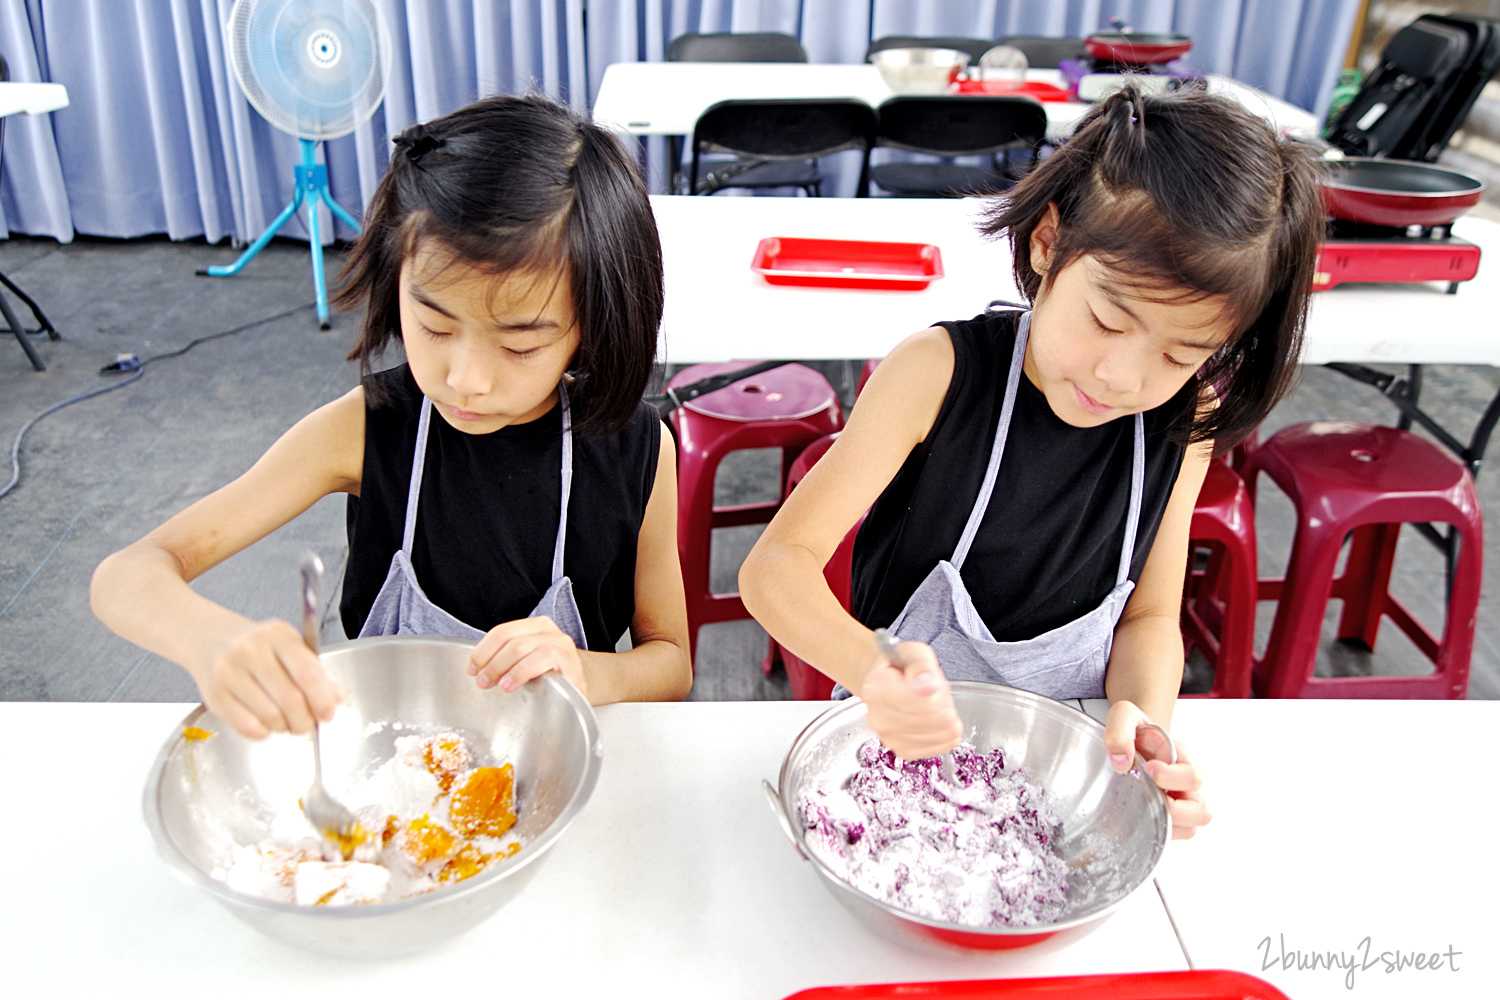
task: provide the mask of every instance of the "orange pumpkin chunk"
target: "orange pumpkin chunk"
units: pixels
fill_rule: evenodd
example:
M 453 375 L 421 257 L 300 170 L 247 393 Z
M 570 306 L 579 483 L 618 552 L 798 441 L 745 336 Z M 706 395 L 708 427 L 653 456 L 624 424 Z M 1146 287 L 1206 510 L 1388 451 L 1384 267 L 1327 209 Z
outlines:
M 467 836 L 483 836 L 498 837 L 503 835 L 515 824 L 513 768 L 509 762 L 500 767 L 481 767 L 472 772 L 464 784 L 453 792 L 450 815 L 456 829 Z

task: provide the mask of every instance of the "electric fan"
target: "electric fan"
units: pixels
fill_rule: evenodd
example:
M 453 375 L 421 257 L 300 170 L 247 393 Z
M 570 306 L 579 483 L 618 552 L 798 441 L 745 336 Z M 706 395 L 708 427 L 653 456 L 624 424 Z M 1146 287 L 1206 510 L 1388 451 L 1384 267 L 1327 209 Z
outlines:
M 237 275 L 306 201 L 318 319 L 322 330 L 330 328 L 317 202 L 324 202 L 333 214 L 358 232 L 361 225 L 330 196 L 326 166 L 315 161 L 316 142 L 346 136 L 371 116 L 382 101 L 388 75 L 389 47 L 384 22 L 371 0 L 236 0 L 225 26 L 226 46 L 236 80 L 250 104 L 275 128 L 299 137 L 302 162 L 294 168 L 295 186 L 293 199 L 232 265 L 209 267 L 196 273 L 215 277 Z

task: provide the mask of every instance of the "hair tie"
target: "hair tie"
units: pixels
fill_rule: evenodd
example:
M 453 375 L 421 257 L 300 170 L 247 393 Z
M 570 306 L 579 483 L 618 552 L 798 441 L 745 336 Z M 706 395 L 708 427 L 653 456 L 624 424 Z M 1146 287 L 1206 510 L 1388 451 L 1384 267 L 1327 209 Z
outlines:
M 445 140 L 430 133 L 425 125 L 418 123 L 400 135 L 395 142 L 404 149 L 407 159 L 414 164 L 420 165 L 421 158 L 427 153 L 444 145 Z

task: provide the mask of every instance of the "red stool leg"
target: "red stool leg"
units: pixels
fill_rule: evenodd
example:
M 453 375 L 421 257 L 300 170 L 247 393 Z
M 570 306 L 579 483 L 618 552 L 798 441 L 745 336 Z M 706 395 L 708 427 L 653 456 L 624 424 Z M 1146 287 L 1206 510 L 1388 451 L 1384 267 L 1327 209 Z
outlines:
M 1380 620 L 1384 613 L 1400 524 L 1370 524 L 1356 529 L 1350 535 L 1350 550 L 1343 575 L 1335 584 L 1332 596 L 1343 599 L 1344 605 L 1337 634 L 1339 639 L 1359 641 L 1369 650 L 1374 651 Z
M 1190 695 L 1186 697 L 1250 697 L 1253 659 L 1254 612 L 1258 592 L 1253 512 L 1245 486 L 1224 462 L 1215 462 L 1210 469 L 1196 507 L 1190 529 L 1190 546 L 1209 549 L 1208 564 L 1197 578 L 1187 580 L 1182 619 L 1186 641 L 1201 648 L 1215 670 L 1214 688 L 1205 695 Z

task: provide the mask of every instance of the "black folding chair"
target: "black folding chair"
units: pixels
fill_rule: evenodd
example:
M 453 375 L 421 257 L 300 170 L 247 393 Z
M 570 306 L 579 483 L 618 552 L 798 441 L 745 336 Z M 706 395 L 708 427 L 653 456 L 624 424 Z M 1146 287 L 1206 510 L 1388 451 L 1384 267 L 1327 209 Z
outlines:
M 0 293 L 0 312 L 36 371 L 46 371 L 46 366 L 27 336 L 27 332 L 4 295 Z M 0 272 L 0 284 L 9 290 L 28 306 L 39 324 L 39 330 L 30 332 L 46 332 L 51 340 L 60 340 L 58 333 L 37 304 L 5 275 Z M 0 55 L 0 82 L 9 82 L 8 62 Z M 3 150 L 4 118 L 0 116 L 0 150 Z
M 702 62 L 808 62 L 806 52 L 796 38 L 782 33 L 689 33 L 676 37 L 668 46 L 665 57 L 667 61 Z M 669 135 L 666 144 L 668 158 L 667 175 L 673 183 L 674 191 L 679 185 L 683 156 L 683 137 Z
M 1000 38 L 993 45 L 1004 45 L 1019 49 L 1024 53 L 1031 68 L 1057 68 L 1062 60 L 1081 59 L 1086 56 L 1083 37 L 1063 37 L 1012 35 Z
M 780 33 L 688 33 L 673 39 L 666 50 L 666 61 L 731 62 L 808 62 L 807 53 L 795 37 Z
M 1045 135 L 1047 120 L 1041 103 L 1025 96 L 898 96 L 885 101 L 878 110 L 879 123 L 875 144 L 945 158 L 974 155 L 990 156 L 990 166 L 969 166 L 950 162 L 886 163 L 872 166 L 867 174 L 883 190 L 900 196 L 947 197 L 993 193 L 1011 187 L 1017 179 L 1010 168 L 1009 153 L 1025 150 L 1033 158 Z M 1002 168 L 996 154 L 1006 153 L 1006 166 Z
M 707 195 L 727 187 L 754 188 L 799 187 L 812 196 L 820 196 L 822 179 L 815 160 L 844 150 L 861 150 L 862 162 L 857 194 L 862 196 L 867 191 L 870 148 L 876 131 L 876 112 L 865 102 L 852 99 L 786 99 L 778 100 L 735 100 L 720 102 L 705 110 L 695 125 L 685 193 Z M 733 159 L 708 160 L 711 153 L 732 153 Z
M 997 43 L 983 39 L 959 37 L 886 36 L 872 42 L 867 51 L 865 61 L 870 62 L 875 53 L 889 49 L 900 48 L 940 48 L 956 50 L 967 53 L 970 57 L 970 64 L 977 64 L 981 55 Z

